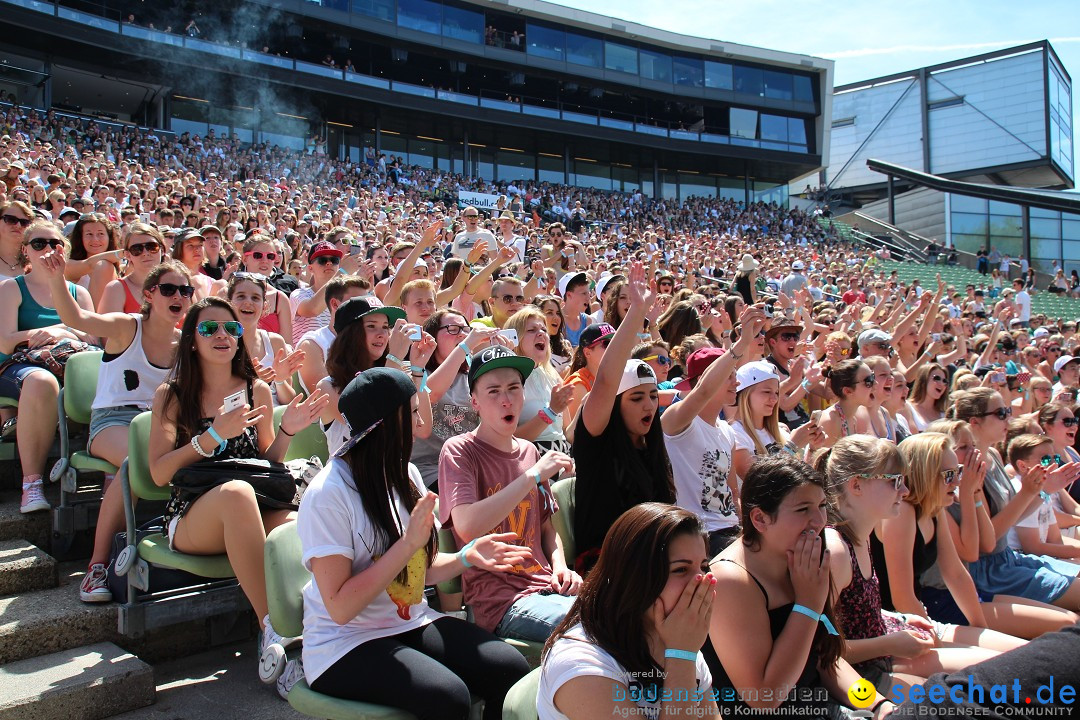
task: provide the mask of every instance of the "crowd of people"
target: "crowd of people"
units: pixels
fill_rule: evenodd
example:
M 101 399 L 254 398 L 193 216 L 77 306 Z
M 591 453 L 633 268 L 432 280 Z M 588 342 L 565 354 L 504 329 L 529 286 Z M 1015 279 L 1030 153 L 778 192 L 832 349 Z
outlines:
M 0 125 L 0 394 L 33 412 L 5 409 L 3 434 L 16 437 L 23 477 L 22 512 L 48 511 L 42 479 L 57 425 L 58 377 L 40 355 L 103 350 L 87 451 L 118 466 L 128 454 L 128 426 L 140 412 L 152 413 L 148 452 L 154 483 L 173 488 L 162 522 L 171 549 L 190 554 L 226 554 L 261 624 L 261 647 L 284 643 L 268 614 L 262 549 L 269 530 L 295 520 L 308 570 L 302 655 L 287 664 L 277 686 L 285 695 L 300 676 L 318 693 L 403 708 L 422 718 L 466 717 L 473 695 L 485 699 L 485 718 L 500 717 L 503 696 L 529 665 L 502 637 L 545 644 L 537 707 L 541 718 L 593 718 L 631 707 L 655 717 L 662 705 L 701 712 L 804 705 L 831 717 L 852 704 L 845 690 L 862 677 L 876 689 L 873 717 L 906 712 L 909 688 L 963 671 L 990 678 L 1009 670 L 1026 682 L 1041 678 L 1058 653 L 1076 650 L 1080 600 L 1078 392 L 1080 365 L 1076 320 L 1033 315 L 1021 280 L 992 300 L 979 288 L 930 287 L 876 271 L 871 257 L 840 242 L 810 215 L 770 204 L 693 197 L 682 202 L 540 183 L 499 183 L 381 161 L 358 164 L 213 136 L 170 136 L 12 108 Z M 283 459 L 292 437 L 318 423 L 330 454 L 295 510 L 268 502 L 240 475 L 197 493 L 179 480 L 211 462 Z M 124 525 L 121 492 L 107 479 L 82 600 L 107 603 L 111 539 Z M 571 479 L 573 551 L 556 529 L 554 483 Z M 463 599 L 440 595 L 441 613 L 430 607 L 423 588 L 462 574 Z M 460 190 L 500 195 L 491 215 L 455 201 Z M 435 526 L 451 530 L 458 551 L 439 552 Z M 469 606 L 470 623 L 445 614 Z

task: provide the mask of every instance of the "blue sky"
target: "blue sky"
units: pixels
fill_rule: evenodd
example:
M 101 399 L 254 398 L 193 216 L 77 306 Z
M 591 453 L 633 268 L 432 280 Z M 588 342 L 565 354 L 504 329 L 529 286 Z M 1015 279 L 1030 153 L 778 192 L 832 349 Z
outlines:
M 835 84 L 840 85 L 1048 38 L 1073 81 L 1074 148 L 1080 77 L 1080 3 L 1076 0 L 978 0 L 910 0 L 901 4 L 862 0 L 795 2 L 791 0 L 675 0 L 667 3 L 654 0 L 557 0 L 561 4 L 685 34 L 835 59 Z

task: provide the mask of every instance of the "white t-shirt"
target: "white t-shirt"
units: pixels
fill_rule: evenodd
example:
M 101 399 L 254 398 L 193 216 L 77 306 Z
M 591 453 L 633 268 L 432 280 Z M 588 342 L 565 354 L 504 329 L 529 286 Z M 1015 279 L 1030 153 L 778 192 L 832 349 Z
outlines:
M 474 247 L 479 240 L 484 240 L 488 243 L 489 253 L 494 254 L 497 250 L 498 246 L 494 235 L 490 231 L 483 229 L 479 229 L 473 232 L 464 231 L 457 234 L 454 239 L 451 249 L 451 257 L 456 257 L 464 260 Z
M 1051 496 L 1042 500 L 1034 510 L 1018 520 L 1008 532 L 1008 546 L 1018 552 L 1024 552 L 1016 532 L 1016 528 L 1037 528 L 1040 541 L 1046 542 L 1050 525 L 1057 523 Z M 1021 490 L 1022 484 L 1019 477 L 1014 477 L 1009 479 L 1017 493 Z
M 1018 310 L 1018 319 L 1024 322 L 1029 322 L 1031 314 L 1031 301 L 1029 293 L 1025 290 L 1021 290 L 1014 294 L 1014 301 Z
M 522 423 L 530 421 L 537 416 L 541 409 L 549 405 L 552 389 L 561 382 L 558 376 L 553 377 L 537 368 L 529 376 L 524 385 L 524 403 L 518 421 Z M 556 419 L 552 424 L 546 425 L 536 439 L 538 441 L 551 441 L 564 439 L 561 413 L 556 415 Z
M 340 626 L 331 618 L 313 576 L 304 588 L 304 628 L 303 663 L 308 683 L 313 681 L 354 648 L 367 641 L 395 635 L 429 624 L 442 616 L 429 607 L 424 596 L 426 563 L 420 564 L 415 557 L 410 563 L 419 565 L 405 586 L 394 582 L 348 623 Z M 297 527 L 303 550 L 302 562 L 310 572 L 312 559 L 341 555 L 351 559 L 353 576 L 369 567 L 385 552 L 355 489 L 348 463 L 335 457 L 311 482 L 304 495 L 297 519 Z M 400 498 L 394 498 L 402 535 L 408 526 L 409 514 Z M 410 463 L 408 476 L 423 493 L 423 483 L 418 471 Z
M 654 720 L 660 716 L 662 705 L 658 697 L 654 703 L 642 695 L 653 695 L 643 692 L 641 683 L 632 679 L 611 655 L 585 638 L 584 632 L 579 623 L 567 631 L 566 635 L 555 642 L 543 663 L 537 695 L 538 720 L 569 720 L 554 706 L 554 695 L 565 683 L 578 677 L 589 676 L 608 678 L 625 687 L 628 698 L 636 700 L 637 711 L 631 710 L 629 702 L 624 705 L 634 717 Z M 711 697 L 712 677 L 702 655 L 698 651 L 696 663 L 697 686 L 696 691 L 700 696 Z M 613 687 L 613 699 L 618 691 Z
M 314 296 L 316 291 L 309 287 L 301 287 L 291 293 L 289 297 L 290 307 L 293 315 L 292 326 L 292 342 L 294 346 L 298 344 L 305 334 L 329 326 L 330 320 L 330 312 L 328 308 L 324 308 L 320 314 L 314 317 L 299 316 L 297 312 L 298 306 L 304 301 Z
M 753 439 L 741 422 L 737 420 L 731 423 L 731 428 L 734 433 L 736 442 L 736 449 L 743 449 L 748 451 L 753 455 L 757 455 L 757 450 Z M 762 428 L 754 430 L 763 447 L 765 447 L 767 455 L 775 455 L 782 451 L 783 445 L 772 437 L 768 430 Z
M 673 436 L 665 433 L 665 441 L 672 470 L 678 506 L 699 515 L 708 532 L 738 526 L 738 518 L 728 478 L 732 465 L 732 455 L 736 446 L 736 436 L 728 423 L 719 420 L 714 426 L 696 415 L 692 422 L 682 433 Z

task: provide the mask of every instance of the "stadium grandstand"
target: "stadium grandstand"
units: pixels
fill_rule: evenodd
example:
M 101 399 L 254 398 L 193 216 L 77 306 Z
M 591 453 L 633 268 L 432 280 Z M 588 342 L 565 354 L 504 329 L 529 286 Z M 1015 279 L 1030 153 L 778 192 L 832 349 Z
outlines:
M 229 0 L 207 3 L 0 0 L 0 336 L 0 720 L 8 718 L 462 718 L 563 720 L 661 712 L 633 689 L 641 651 L 674 687 L 764 687 L 767 663 L 800 689 L 779 711 L 835 718 L 855 703 L 829 679 L 906 677 L 923 684 L 962 667 L 990 685 L 1004 667 L 1028 687 L 1052 673 L 1076 685 L 1077 602 L 1067 562 L 1079 522 L 1080 281 L 1063 234 L 1051 290 L 988 227 L 938 247 L 904 220 L 901 190 L 941 183 L 950 213 L 982 201 L 987 214 L 1015 202 L 1022 249 L 1035 246 L 1052 211 L 1060 233 L 1071 232 L 1070 207 L 1043 187 L 1071 185 L 1071 124 L 1060 120 L 1050 155 L 1001 177 L 1042 177 L 1033 197 L 962 174 L 837 144 L 831 60 L 679 34 L 535 0 Z M 1056 61 L 1047 42 L 983 58 L 992 63 Z M 948 535 L 929 562 L 897 542 L 940 529 Z M 835 523 L 869 535 L 856 542 L 827 530 L 820 474 L 827 476 Z M 842 180 L 794 199 L 787 187 L 831 175 Z M 968 67 L 961 63 L 865 85 L 874 88 Z M 681 708 L 696 718 L 716 713 L 707 697 Z M 882 720 L 896 700 L 876 695 L 868 714 Z M 864 562 L 894 585 L 865 582 Z M 749 714 L 757 700 L 720 698 Z M 1003 516 L 1014 532 L 988 531 Z

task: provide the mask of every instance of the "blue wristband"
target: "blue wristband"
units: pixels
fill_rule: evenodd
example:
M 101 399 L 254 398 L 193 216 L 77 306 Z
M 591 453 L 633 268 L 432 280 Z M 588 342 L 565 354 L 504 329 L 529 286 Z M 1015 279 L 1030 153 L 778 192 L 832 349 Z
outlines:
M 696 663 L 697 657 L 697 652 L 677 649 L 666 649 L 664 653 L 665 658 L 684 660 Z
M 217 454 L 224 450 L 227 444 L 227 442 L 214 430 L 212 426 L 207 429 L 207 433 L 218 443 L 218 448 L 214 452 L 214 454 Z
M 815 623 L 819 621 L 823 624 L 830 635 L 838 636 L 838 633 L 829 618 L 823 613 L 816 613 L 808 607 L 798 604 L 794 604 L 792 611 L 806 616 L 815 621 Z
M 465 361 L 467 365 L 471 365 L 472 357 L 470 350 L 465 341 L 464 340 L 459 343 L 457 347 L 461 349 L 465 355 Z
M 467 551 L 475 545 L 477 539 L 473 539 L 466 544 L 457 554 L 458 559 L 460 560 L 465 568 L 470 568 L 475 567 L 467 560 L 466 555 Z
M 553 423 L 557 420 L 558 416 L 550 407 L 546 406 L 541 408 L 540 412 L 542 413 Z

